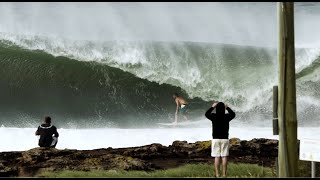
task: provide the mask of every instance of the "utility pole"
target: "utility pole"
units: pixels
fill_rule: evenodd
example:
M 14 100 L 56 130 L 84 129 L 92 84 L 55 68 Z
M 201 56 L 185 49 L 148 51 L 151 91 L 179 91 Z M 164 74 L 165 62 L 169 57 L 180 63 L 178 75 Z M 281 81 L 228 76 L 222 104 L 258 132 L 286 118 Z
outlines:
M 279 104 L 278 108 L 279 128 L 279 138 L 278 159 L 279 177 L 298 177 L 298 165 L 297 167 L 298 159 L 297 125 L 296 100 L 296 89 L 295 66 L 295 52 L 294 29 L 294 6 L 293 2 L 278 2 L 279 38 L 279 43 L 278 52 L 280 76 L 279 77 Z

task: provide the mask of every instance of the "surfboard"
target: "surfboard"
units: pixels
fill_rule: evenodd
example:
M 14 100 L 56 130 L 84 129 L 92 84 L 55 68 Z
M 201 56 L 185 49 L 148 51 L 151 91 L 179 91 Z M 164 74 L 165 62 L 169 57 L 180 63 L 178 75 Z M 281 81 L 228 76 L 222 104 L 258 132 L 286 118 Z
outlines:
M 178 124 L 175 123 L 157 123 L 157 124 L 165 126 L 173 126 Z
M 158 125 L 165 126 L 174 126 L 172 127 L 177 126 L 178 128 L 178 126 L 182 127 L 180 126 L 189 126 L 197 124 L 202 121 L 187 121 L 189 122 L 185 122 L 171 123 L 157 123 Z

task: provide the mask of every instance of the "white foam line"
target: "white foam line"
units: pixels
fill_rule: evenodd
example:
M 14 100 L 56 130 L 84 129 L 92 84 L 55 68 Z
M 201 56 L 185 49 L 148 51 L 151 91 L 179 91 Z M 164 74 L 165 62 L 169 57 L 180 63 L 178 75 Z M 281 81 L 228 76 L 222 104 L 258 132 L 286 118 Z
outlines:
M 97 129 L 58 129 L 60 136 L 57 147 L 59 149 L 76 149 L 80 150 L 104 148 L 113 147 L 111 148 L 132 147 L 146 145 L 154 143 L 159 143 L 166 146 L 171 145 L 174 140 L 188 141 L 190 143 L 198 141 L 205 141 L 211 139 L 211 127 L 207 128 L 175 128 L 153 129 L 117 129 L 113 128 Z M 38 137 L 34 135 L 36 129 L 30 128 L 0 128 L 0 134 L 2 138 L 2 142 L 0 144 L 0 151 L 22 151 L 31 149 L 37 147 Z M 231 138 L 236 137 L 242 140 L 250 140 L 254 138 L 259 138 L 278 139 L 278 136 L 272 135 L 272 128 L 259 128 L 252 127 L 248 128 L 236 127 L 237 128 L 231 127 L 229 137 Z M 298 128 L 298 138 L 307 138 L 320 139 L 320 128 Z

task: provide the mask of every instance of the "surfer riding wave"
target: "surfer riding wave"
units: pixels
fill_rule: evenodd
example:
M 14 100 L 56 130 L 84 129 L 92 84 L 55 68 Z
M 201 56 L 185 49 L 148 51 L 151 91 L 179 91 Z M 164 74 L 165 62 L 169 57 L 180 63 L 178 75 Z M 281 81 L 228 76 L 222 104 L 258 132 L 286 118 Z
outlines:
M 174 92 L 173 97 L 175 101 L 177 106 L 176 105 L 175 119 L 174 123 L 177 124 L 178 122 L 178 112 L 180 113 L 185 120 L 185 121 L 189 121 L 187 117 L 187 111 L 189 106 L 188 102 L 182 97 L 178 95 L 180 94 L 175 93 Z

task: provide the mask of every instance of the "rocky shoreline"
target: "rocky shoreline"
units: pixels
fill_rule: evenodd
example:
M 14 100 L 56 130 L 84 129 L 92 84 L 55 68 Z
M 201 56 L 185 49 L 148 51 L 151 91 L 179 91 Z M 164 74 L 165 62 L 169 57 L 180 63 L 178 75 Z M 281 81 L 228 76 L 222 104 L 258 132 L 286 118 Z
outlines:
M 102 170 L 112 170 L 116 169 L 131 170 L 139 170 L 150 171 L 160 169 L 167 169 L 190 163 L 213 163 L 213 159 L 211 156 L 211 141 L 200 141 L 193 143 L 189 143 L 186 141 L 174 141 L 172 145 L 166 146 L 156 143 L 144 146 L 125 148 L 106 148 L 91 150 L 56 149 L 42 148 L 36 148 L 24 151 L 0 152 L 0 177 L 29 177 L 34 176 L 44 171 L 78 170 L 79 171 Z M 249 141 L 232 138 L 230 141 L 230 151 L 229 162 L 236 162 L 258 164 L 263 166 L 274 167 L 276 158 L 278 153 L 278 140 L 262 139 L 253 139 Z

